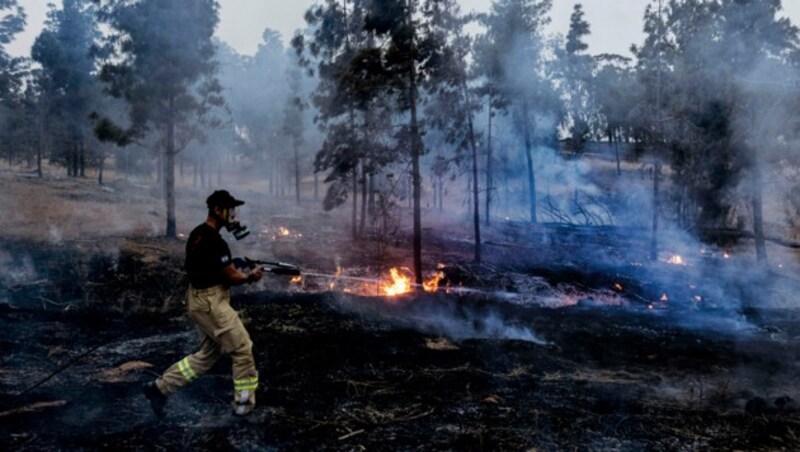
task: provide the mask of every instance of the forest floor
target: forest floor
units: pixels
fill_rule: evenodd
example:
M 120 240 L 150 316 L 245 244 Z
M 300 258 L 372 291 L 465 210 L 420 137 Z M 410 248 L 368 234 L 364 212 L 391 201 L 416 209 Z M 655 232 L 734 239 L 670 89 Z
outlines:
M 721 250 L 697 250 L 680 265 L 646 262 L 646 241 L 636 232 L 613 228 L 549 228 L 502 222 L 486 230 L 485 263 L 472 265 L 469 229 L 441 222 L 425 230 L 425 268 L 444 273 L 439 292 L 387 297 L 371 294 L 373 286 L 343 277 L 375 277 L 391 266 L 409 266 L 407 227 L 403 228 L 383 256 L 368 242 L 354 246 L 345 221 L 310 204 L 299 207 L 257 196 L 257 191 L 237 190 L 248 203 L 251 238 L 232 246 L 234 254 L 291 261 L 309 272 L 340 277 L 306 277 L 300 285 L 270 274 L 257 286 L 234 289 L 234 300 L 251 334 L 263 384 L 257 392 L 259 406 L 249 418 L 238 419 L 229 414 L 230 361 L 225 357 L 212 371 L 170 399 L 165 420 L 153 417 L 140 386 L 195 347 L 196 334 L 181 310 L 186 278 L 182 275 L 183 241 L 155 238 L 163 220 L 157 194 L 143 185 L 120 181 L 105 187 L 67 179 L 39 180 L 3 172 L 0 227 L 0 326 L 5 333 L 0 341 L 0 446 L 4 449 L 425 449 L 797 450 L 800 446 L 800 312 L 796 296 L 800 287 L 791 255 L 780 255 L 781 269 L 755 271 L 749 256 L 724 258 Z M 200 223 L 204 215 L 202 191 L 183 187 L 179 193 L 179 226 Z M 37 389 L 25 391 L 63 365 L 90 350 L 94 351 Z

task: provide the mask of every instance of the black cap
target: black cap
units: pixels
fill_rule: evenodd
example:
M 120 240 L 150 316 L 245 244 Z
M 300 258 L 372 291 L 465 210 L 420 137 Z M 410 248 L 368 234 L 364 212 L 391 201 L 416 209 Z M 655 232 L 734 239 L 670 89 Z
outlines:
M 245 204 L 245 202 L 240 200 L 235 199 L 228 191 L 224 190 L 217 190 L 208 197 L 206 202 L 209 209 L 212 209 L 213 207 L 230 208 L 239 206 Z

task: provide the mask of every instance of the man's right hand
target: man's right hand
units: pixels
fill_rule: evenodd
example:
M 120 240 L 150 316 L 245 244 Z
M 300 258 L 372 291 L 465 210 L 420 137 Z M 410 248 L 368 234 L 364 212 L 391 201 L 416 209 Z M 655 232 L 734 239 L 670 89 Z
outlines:
M 251 284 L 252 283 L 259 281 L 263 276 L 263 271 L 261 267 L 260 266 L 256 266 L 250 273 Z

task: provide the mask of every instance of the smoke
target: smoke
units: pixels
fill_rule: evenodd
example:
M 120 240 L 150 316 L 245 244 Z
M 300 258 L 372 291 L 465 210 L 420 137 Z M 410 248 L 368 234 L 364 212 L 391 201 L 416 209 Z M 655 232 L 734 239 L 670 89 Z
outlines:
M 357 313 L 369 318 L 384 321 L 402 328 L 407 328 L 427 334 L 445 336 L 454 340 L 483 339 L 516 340 L 536 343 L 546 346 L 548 342 L 539 337 L 533 330 L 514 321 L 501 314 L 496 308 L 488 308 L 477 303 L 475 298 L 463 297 L 455 300 L 451 297 L 421 296 L 410 299 L 389 300 L 358 297 L 341 294 L 337 294 L 333 299 L 337 307 L 345 311 Z
M 36 280 L 38 275 L 32 259 L 29 255 L 20 255 L 18 252 L 13 254 L 1 248 L 0 249 L 0 286 L 7 288 L 14 286 L 21 283 L 30 282 Z

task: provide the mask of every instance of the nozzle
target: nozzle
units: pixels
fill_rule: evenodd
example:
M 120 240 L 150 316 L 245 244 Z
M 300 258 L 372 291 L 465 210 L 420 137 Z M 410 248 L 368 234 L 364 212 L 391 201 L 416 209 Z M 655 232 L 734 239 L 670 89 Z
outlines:
M 300 276 L 301 272 L 299 268 L 293 267 L 277 267 L 275 268 L 266 268 L 264 269 L 274 274 L 290 276 Z

